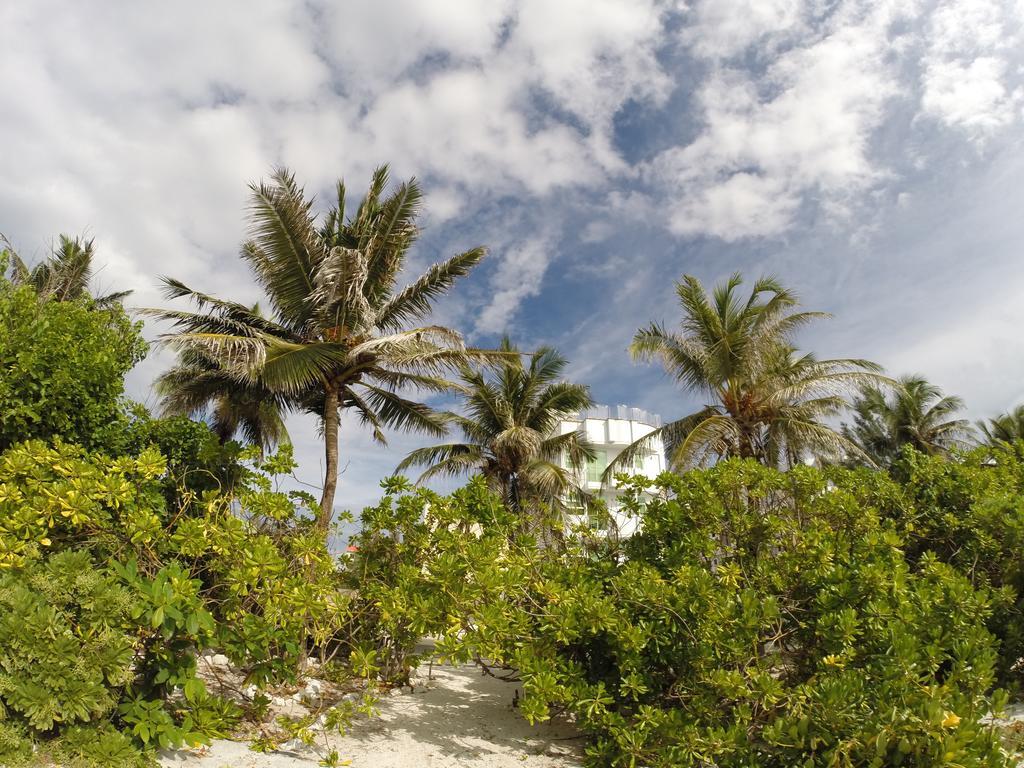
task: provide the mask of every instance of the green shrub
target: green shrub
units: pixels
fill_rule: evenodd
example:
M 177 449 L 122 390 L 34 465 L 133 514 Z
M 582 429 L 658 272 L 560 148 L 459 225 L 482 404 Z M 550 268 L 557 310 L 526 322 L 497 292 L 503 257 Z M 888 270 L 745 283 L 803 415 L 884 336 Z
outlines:
M 131 323 L 122 307 L 98 311 L 83 302 L 42 301 L 30 286 L 15 287 L 0 275 L 0 450 L 27 439 L 56 437 L 91 448 L 102 448 L 122 418 L 123 377 L 145 354 L 146 346 L 140 337 L 141 324 Z
M 187 709 L 193 730 L 207 739 L 226 738 L 235 733 L 241 723 L 245 713 L 243 709 L 233 701 L 222 696 L 203 694 L 194 698 Z
M 893 468 L 902 495 L 879 507 L 896 522 L 906 540 L 906 555 L 913 565 L 931 554 L 965 574 L 974 584 L 996 589 L 996 601 L 988 626 L 1000 641 L 1000 655 L 996 673 L 1000 684 L 1012 688 L 1018 696 L 1024 693 L 1024 672 L 1019 663 L 1024 656 L 1024 529 L 1024 442 L 997 448 L 982 448 L 966 454 L 953 462 L 907 450 Z
M 110 566 L 129 589 L 133 599 L 130 614 L 137 628 L 136 637 L 142 646 L 143 653 L 136 666 L 136 691 L 148 698 L 161 698 L 176 687 L 181 687 L 187 698 L 192 699 L 204 691 L 203 684 L 196 676 L 196 653 L 209 645 L 215 630 L 214 619 L 200 593 L 201 581 L 193 578 L 177 561 L 162 567 L 150 578 L 140 574 L 135 559 L 123 566 L 115 562 Z M 176 736 L 172 741 L 181 741 Z
M 0 764 L 6 768 L 14 768 L 28 763 L 33 754 L 33 744 L 26 731 L 21 727 L 12 722 L 0 719 Z
M 130 594 L 96 568 L 87 552 L 66 551 L 16 571 L 0 571 L 0 707 L 42 733 L 55 725 L 96 720 L 110 714 L 132 676 L 133 639 L 129 631 Z
M 634 483 L 631 507 L 642 519 L 643 531 L 620 548 L 610 541 L 604 551 L 571 540 L 564 551 L 538 550 L 532 540 L 516 539 L 500 518 L 480 531 L 470 524 L 487 516 L 487 500 L 464 493 L 445 501 L 412 496 L 379 506 L 373 524 L 379 535 L 398 530 L 403 541 L 433 532 L 426 547 L 377 592 L 382 611 L 393 621 L 442 634 L 441 651 L 455 659 L 477 659 L 523 681 L 522 713 L 533 722 L 567 710 L 592 738 L 588 760 L 599 766 L 739 766 L 926 765 L 1001 766 L 1008 764 L 992 729 L 984 724 L 997 654 L 984 620 L 990 615 L 990 594 L 935 557 L 922 557 L 913 570 L 906 564 L 901 535 L 864 500 L 880 489 L 864 488 L 858 474 L 841 475 L 850 487 L 830 486 L 824 473 L 805 467 L 785 473 L 733 460 L 706 471 Z M 423 522 L 410 524 L 409 503 L 419 507 Z
M 507 545 L 507 538 L 518 530 L 518 516 L 508 510 L 479 477 L 449 496 L 442 496 L 425 489 L 415 489 L 401 477 L 382 482 L 385 494 L 378 505 L 362 510 L 362 530 L 352 541 L 357 550 L 345 563 L 345 582 L 354 592 L 347 650 L 352 672 L 360 676 L 377 675 L 387 682 L 404 683 L 418 660 L 412 651 L 422 636 L 442 634 L 457 619 L 458 596 L 473 588 L 467 581 L 477 576 Z
M 49 445 L 41 441 L 31 441 L 14 447 L 0 455 L 0 567 L 17 565 L 39 556 L 40 552 L 90 547 L 100 560 L 130 557 L 136 553 L 150 553 L 166 544 L 159 538 L 168 519 L 159 483 L 166 466 L 162 457 L 151 449 L 136 458 L 111 459 L 59 441 Z
M 230 493 L 245 476 L 243 465 L 246 451 L 236 442 L 222 443 L 207 424 L 180 417 L 153 418 L 140 404 L 130 408 L 122 431 L 117 439 L 111 439 L 108 454 L 118 456 L 139 456 L 150 448 L 155 448 L 165 460 L 166 468 L 162 483 L 166 500 L 170 506 L 187 505 L 208 492 Z
M 53 743 L 47 751 L 50 758 L 64 768 L 154 768 L 157 764 L 152 755 L 140 751 L 130 737 L 119 731 L 108 723 L 100 723 L 90 727 L 76 726 L 66 729 L 59 740 Z
M 288 451 L 243 469 L 232 493 L 183 491 L 173 507 L 166 502 L 166 460 L 152 449 L 117 459 L 58 442 L 30 441 L 0 454 L 0 700 L 13 718 L 32 726 L 36 737 L 57 735 L 76 722 L 118 724 L 139 748 L 198 743 L 221 734 L 238 722 L 235 711 L 209 694 L 197 676 L 196 655 L 212 646 L 224 651 L 255 681 L 293 679 L 307 650 L 325 647 L 348 623 L 347 601 L 338 591 L 337 573 L 325 539 L 299 505 L 313 503 L 304 495 L 278 492 L 269 473 L 287 472 L 293 466 Z M 53 637 L 52 643 L 38 643 L 36 637 Z M 170 696 L 180 689 L 184 700 Z
M 103 765 L 140 760 L 154 747 L 197 742 L 226 733 L 238 723 L 238 709 L 208 693 L 196 673 L 196 655 L 211 646 L 226 653 L 246 674 L 248 682 L 294 679 L 306 654 L 352 644 L 344 638 L 353 626 L 325 535 L 312 524 L 313 499 L 306 494 L 281 493 L 274 477 L 295 467 L 288 449 L 264 460 L 232 443 L 223 446 L 206 425 L 181 418 L 157 419 L 123 401 L 123 376 L 146 350 L 138 331 L 121 308 L 101 309 L 89 302 L 41 301 L 31 288 L 12 286 L 0 264 L 0 721 L 4 722 L 0 749 L 19 755 L 26 737 L 68 762 Z

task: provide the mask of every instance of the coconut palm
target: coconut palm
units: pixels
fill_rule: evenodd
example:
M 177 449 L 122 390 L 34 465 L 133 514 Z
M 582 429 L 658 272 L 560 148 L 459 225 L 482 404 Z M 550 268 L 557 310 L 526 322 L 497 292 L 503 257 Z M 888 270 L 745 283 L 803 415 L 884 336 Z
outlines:
M 97 307 L 106 308 L 122 301 L 132 291 L 124 291 L 93 297 L 88 290 L 93 276 L 95 251 L 93 239 L 74 238 L 61 234 L 58 239 L 58 245 L 54 248 L 50 257 L 31 268 L 12 249 L 8 249 L 12 260 L 13 280 L 16 284 L 30 284 L 43 300 L 72 301 L 84 298 L 90 299 Z
M 918 375 L 902 376 L 891 388 L 872 385 L 864 387 L 852 404 L 854 419 L 852 425 L 843 425 L 844 434 L 878 465 L 889 465 L 897 458 L 903 446 L 908 445 L 927 454 L 944 454 L 963 443 L 970 433 L 969 421 L 955 416 L 965 406 L 959 397 L 944 395 L 941 389 Z
M 461 373 L 462 413 L 446 413 L 447 420 L 461 431 L 464 441 L 431 446 L 412 451 L 398 466 L 399 471 L 415 466 L 428 467 L 419 478 L 420 483 L 435 476 L 457 476 L 480 472 L 513 509 L 521 510 L 525 501 L 545 501 L 557 504 L 565 495 L 583 493 L 578 483 L 580 469 L 596 455 L 581 430 L 558 434 L 560 422 L 593 405 L 588 388 L 560 380 L 568 361 L 551 348 L 543 346 L 530 355 L 525 366 L 518 351 L 506 336 L 498 349 L 509 356 L 496 365 L 493 375 L 466 367 Z
M 1024 439 L 1024 404 L 1008 412 L 987 420 L 977 422 L 977 426 L 981 434 L 984 443 L 993 446 L 1003 443 L 1013 443 Z
M 679 332 L 654 323 L 636 332 L 630 350 L 635 360 L 659 360 L 671 377 L 686 389 L 706 398 L 705 405 L 689 415 L 668 423 L 628 447 L 607 467 L 605 481 L 658 439 L 663 440 L 670 465 L 677 470 L 727 457 L 752 458 L 767 464 L 787 466 L 808 456 L 831 457 L 859 449 L 827 424 L 846 404 L 843 395 L 859 385 L 880 380 L 879 366 L 861 359 L 818 359 L 812 355 L 798 352 L 792 344 L 792 334 L 810 321 L 829 316 L 819 312 L 796 311 L 799 298 L 772 278 L 760 278 L 745 299 L 738 294 L 743 279 L 737 273 L 714 289 L 710 296 L 697 278 L 685 275 L 676 288 L 683 315 Z
M 332 518 L 338 471 L 340 412 L 351 409 L 382 443 L 386 428 L 416 430 L 438 436 L 444 434 L 444 420 L 423 403 L 405 396 L 410 390 L 445 391 L 450 385 L 442 376 L 474 359 L 487 359 L 487 353 L 466 348 L 459 333 L 441 326 L 408 327 L 428 315 L 434 302 L 482 259 L 486 251 L 479 246 L 434 265 L 404 288 L 397 289 L 398 275 L 418 234 L 415 224 L 422 196 L 415 179 L 398 185 L 388 194 L 388 168 L 375 170 L 368 191 L 354 212 L 347 216 L 345 184 L 338 182 L 334 203 L 319 222 L 310 200 L 287 169 L 276 170 L 269 183 L 250 184 L 251 239 L 242 246 L 242 257 L 266 295 L 271 312 L 266 318 L 245 305 L 200 293 L 173 279 L 163 279 L 168 298 L 189 298 L 199 311 L 148 310 L 147 314 L 173 323 L 173 330 L 161 339 L 183 353 L 194 353 L 213 361 L 232 378 L 274 394 L 290 407 L 319 415 L 323 427 L 326 473 L 317 521 L 326 530 Z
M 154 387 L 161 398 L 161 416 L 205 417 L 222 443 L 241 435 L 244 440 L 264 451 L 290 439 L 283 419 L 290 406 L 286 398 L 255 381 L 239 378 L 202 350 L 193 348 L 182 351 L 178 364 L 158 377 Z

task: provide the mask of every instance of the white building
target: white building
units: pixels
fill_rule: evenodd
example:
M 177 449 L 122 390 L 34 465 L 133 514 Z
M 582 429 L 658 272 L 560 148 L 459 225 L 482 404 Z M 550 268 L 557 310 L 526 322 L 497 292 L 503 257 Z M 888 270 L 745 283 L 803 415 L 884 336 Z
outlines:
M 591 408 L 559 423 L 560 435 L 582 428 L 597 453 L 596 459 L 588 464 L 580 479 L 580 485 L 590 493 L 604 500 L 620 536 L 627 536 L 635 532 L 637 521 L 623 514 L 613 480 L 608 487 L 602 487 L 602 475 L 609 464 L 629 445 L 650 433 L 662 425 L 660 416 L 643 410 L 622 405 L 611 407 L 602 405 Z M 663 442 L 658 438 L 639 456 L 635 456 L 631 467 L 622 467 L 621 472 L 631 474 L 642 474 L 653 479 L 666 468 Z

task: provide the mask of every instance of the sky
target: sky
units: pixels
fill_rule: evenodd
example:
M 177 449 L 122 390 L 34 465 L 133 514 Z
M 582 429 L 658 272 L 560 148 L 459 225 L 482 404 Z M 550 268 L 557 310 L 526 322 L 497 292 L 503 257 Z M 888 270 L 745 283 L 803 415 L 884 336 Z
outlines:
M 410 259 L 409 275 L 470 246 L 489 246 L 487 260 L 436 307 L 435 319 L 460 329 L 472 344 L 491 345 L 506 333 L 525 350 L 552 344 L 571 360 L 568 376 L 590 386 L 597 402 L 640 406 L 673 419 L 701 405 L 699 397 L 677 390 L 655 366 L 633 364 L 626 350 L 634 331 L 651 320 L 679 319 L 672 282 L 689 273 L 710 285 L 739 270 L 749 279 L 770 273 L 798 292 L 807 308 L 830 311 L 835 318 L 802 332 L 800 345 L 821 355 L 875 359 L 892 374 L 917 373 L 965 399 L 971 418 L 988 417 L 1024 400 L 1024 0 L 808 0 L 439 0 L 178 2 L 7 0 L 0 4 L 0 229 L 29 260 L 41 258 L 60 231 L 96 237 L 100 289 L 134 289 L 130 306 L 164 306 L 156 276 L 172 275 L 202 291 L 251 302 L 260 294 L 236 254 L 245 235 L 246 185 L 281 165 L 292 168 L 308 193 L 327 201 L 338 177 L 360 192 L 374 167 L 389 162 L 396 180 L 417 176 L 426 192 L 422 237 Z M 379 496 L 378 483 L 421 438 L 396 433 L 383 449 L 347 417 L 343 422 L 339 506 L 358 510 Z M 300 464 L 294 483 L 320 484 L 322 463 L 314 419 L 296 416 L 289 423 Z M 150 384 L 172 359 L 156 350 L 129 375 L 129 395 L 154 407 Z

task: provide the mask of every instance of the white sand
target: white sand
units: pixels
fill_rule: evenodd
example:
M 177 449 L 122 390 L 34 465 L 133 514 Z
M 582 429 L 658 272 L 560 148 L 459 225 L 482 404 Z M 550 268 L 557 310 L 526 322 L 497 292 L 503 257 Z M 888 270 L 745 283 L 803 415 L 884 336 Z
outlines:
M 381 716 L 358 721 L 346 736 L 332 736 L 332 745 L 351 768 L 447 768 L 457 766 L 476 766 L 480 768 L 571 768 L 581 765 L 581 741 L 569 725 L 543 724 L 531 728 L 511 705 L 516 685 L 483 676 L 476 667 L 433 667 L 433 681 L 412 693 L 390 696 L 380 702 Z M 160 765 L 214 768 L 281 768 L 317 766 L 318 758 L 311 753 L 285 753 L 261 754 L 250 751 L 246 743 L 219 741 L 203 754 L 181 750 L 162 757 Z

